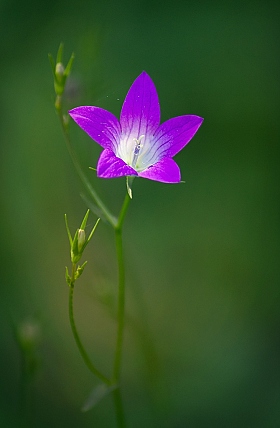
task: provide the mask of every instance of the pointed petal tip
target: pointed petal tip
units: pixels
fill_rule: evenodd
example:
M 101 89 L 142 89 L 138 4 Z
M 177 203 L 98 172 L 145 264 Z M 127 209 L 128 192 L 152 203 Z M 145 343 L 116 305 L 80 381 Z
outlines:
M 158 127 L 160 122 L 160 107 L 157 92 L 154 83 L 148 74 L 144 70 L 133 82 L 127 94 L 123 104 L 120 116 L 120 121 L 123 134 L 128 138 L 137 138 L 141 135 L 147 135 L 145 136 L 153 135 Z
M 144 70 L 143 70 L 134 81 L 132 84 L 132 86 L 138 82 L 142 81 L 142 83 L 143 85 L 145 81 L 148 82 L 149 82 L 149 84 L 155 87 L 154 83 L 152 79 L 148 73 Z
M 91 106 L 81 106 L 73 108 L 67 112 L 71 116 L 80 114 L 86 111 L 86 110 L 91 108 Z
M 150 77 L 148 73 L 144 70 L 143 70 L 138 77 L 139 79 L 140 76 L 145 77 L 146 76 Z
M 188 117 L 188 118 L 193 120 L 194 121 L 198 121 L 196 122 L 201 124 L 204 120 L 205 119 L 200 116 L 196 115 L 189 114 L 191 115 L 184 115 L 180 117 Z
M 147 78 L 151 80 L 152 80 L 152 79 L 148 73 L 144 70 L 143 70 L 138 77 L 142 77 L 141 76 L 144 78 Z

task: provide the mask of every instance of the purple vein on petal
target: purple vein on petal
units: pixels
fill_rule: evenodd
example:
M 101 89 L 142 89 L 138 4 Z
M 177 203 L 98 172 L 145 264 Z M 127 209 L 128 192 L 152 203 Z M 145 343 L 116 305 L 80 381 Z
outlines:
M 104 178 L 115 178 L 128 175 L 138 175 L 136 171 L 131 167 L 126 164 L 123 160 L 115 156 L 114 152 L 109 149 L 105 149 L 101 154 L 98 161 L 97 168 L 97 176 Z
M 149 179 L 166 183 L 176 183 L 180 182 L 181 178 L 180 170 L 177 164 L 173 159 L 165 157 L 153 165 L 138 174 L 140 177 Z
M 161 158 L 165 156 L 172 157 L 185 147 L 195 134 L 203 121 L 201 117 L 193 115 L 184 115 L 186 116 L 181 116 L 170 119 L 162 124 L 160 126 L 156 132 L 154 136 L 153 144 L 158 147 L 155 150 L 154 155 Z
M 128 138 L 132 133 L 134 138 L 137 138 L 141 135 L 150 135 L 154 133 L 159 125 L 160 117 L 160 111 L 158 98 L 155 86 L 152 80 L 146 72 L 142 72 L 134 82 L 129 90 L 122 107 L 120 118 L 120 121 L 122 129 L 122 133 Z

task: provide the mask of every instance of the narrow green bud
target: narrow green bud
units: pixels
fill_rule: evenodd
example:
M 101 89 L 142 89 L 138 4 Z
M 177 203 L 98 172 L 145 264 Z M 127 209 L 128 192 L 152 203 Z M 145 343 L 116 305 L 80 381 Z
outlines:
M 78 229 L 75 234 L 73 240 L 73 242 L 71 248 L 71 259 L 72 263 L 76 264 L 80 259 L 82 255 L 82 253 L 79 249 L 78 244 L 78 233 L 79 229 Z
M 78 232 L 78 251 L 80 254 L 83 250 L 83 249 L 86 239 L 85 231 L 83 229 L 79 229 Z
M 69 240 L 70 245 L 71 263 L 76 264 L 81 258 L 85 248 L 88 244 L 93 235 L 94 232 L 100 219 L 97 220 L 95 224 L 88 237 L 86 237 L 85 230 L 90 210 L 87 210 L 82 222 L 80 228 L 76 230 L 74 237 L 72 239 L 68 224 L 67 217 L 65 213 L 65 220 L 66 228 Z M 67 282 L 67 276 L 66 279 Z
M 65 87 L 66 81 L 65 70 L 64 65 L 60 62 L 56 64 L 55 69 L 55 81 L 54 83 L 56 94 L 60 96 L 63 94 Z
M 49 58 L 52 70 L 54 77 L 54 84 L 55 92 L 58 98 L 62 96 L 64 92 L 67 79 L 71 71 L 74 59 L 74 54 L 72 54 L 65 68 L 62 61 L 63 53 L 63 44 L 60 44 L 55 62 L 51 54 L 49 54 Z M 57 98 L 56 103 L 56 109 L 61 109 L 61 99 Z
M 65 69 L 62 63 L 60 62 L 56 64 L 55 71 L 56 76 L 58 79 L 62 77 L 63 77 L 65 70 Z

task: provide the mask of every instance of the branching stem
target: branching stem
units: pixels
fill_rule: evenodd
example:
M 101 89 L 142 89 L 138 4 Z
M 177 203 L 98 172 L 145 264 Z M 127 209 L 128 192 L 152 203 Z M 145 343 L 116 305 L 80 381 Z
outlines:
M 108 386 L 116 386 L 113 390 L 113 394 L 115 406 L 117 423 L 119 428 L 125 428 L 125 421 L 120 390 L 120 380 L 122 353 L 123 338 L 125 315 L 125 271 L 123 253 L 122 231 L 124 219 L 131 199 L 127 193 L 118 218 L 112 215 L 91 185 L 88 179 L 84 173 L 75 152 L 72 147 L 70 140 L 68 129 L 68 118 L 65 118 L 62 111 L 62 95 L 57 95 L 55 106 L 62 128 L 67 148 L 73 163 L 78 174 L 87 191 L 93 202 L 103 214 L 106 219 L 113 228 L 115 233 L 115 237 L 118 271 L 118 299 L 117 322 L 117 335 L 114 361 L 112 378 L 110 379 L 103 375 L 92 363 L 81 341 L 75 324 L 73 308 L 74 285 L 76 279 L 75 275 L 77 267 L 75 263 L 72 264 L 72 273 L 69 285 L 69 315 L 70 323 L 73 335 L 80 353 L 86 365 L 92 373 Z

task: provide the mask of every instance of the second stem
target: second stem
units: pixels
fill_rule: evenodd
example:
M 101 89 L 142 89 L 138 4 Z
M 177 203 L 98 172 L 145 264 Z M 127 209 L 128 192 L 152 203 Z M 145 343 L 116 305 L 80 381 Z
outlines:
M 124 201 L 118 220 L 117 224 L 115 228 L 115 235 L 116 249 L 118 268 L 118 307 L 117 320 L 118 322 L 117 337 L 115 355 L 113 373 L 113 378 L 116 383 L 118 383 L 120 378 L 121 362 L 122 352 L 123 334 L 124 328 L 125 306 L 125 273 L 123 253 L 122 230 L 123 223 L 127 209 L 131 200 L 127 193 Z

